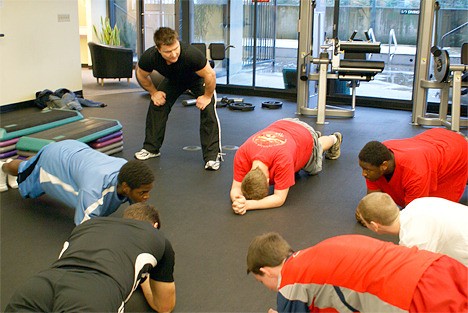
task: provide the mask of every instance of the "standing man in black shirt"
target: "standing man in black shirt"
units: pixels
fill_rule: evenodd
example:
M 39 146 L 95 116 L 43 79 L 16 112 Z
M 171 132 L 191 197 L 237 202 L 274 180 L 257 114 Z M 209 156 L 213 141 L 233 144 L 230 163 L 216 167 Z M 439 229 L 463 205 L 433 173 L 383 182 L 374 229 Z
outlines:
M 50 268 L 35 275 L 14 293 L 4 312 L 123 312 L 125 303 L 140 284 L 148 304 L 159 313 L 172 312 L 176 300 L 173 274 L 174 266 L 174 252 L 170 243 L 159 230 L 160 224 L 158 211 L 150 204 L 138 203 L 130 206 L 125 210 L 123 218 L 109 217 L 99 217 L 86 221 L 75 228 L 63 247 L 58 260 L 54 262 Z
M 150 93 L 151 99 L 146 119 L 145 137 L 143 148 L 135 154 L 136 159 L 143 160 L 160 156 L 160 149 L 163 143 L 168 116 L 173 105 L 180 95 L 188 89 L 197 96 L 196 105 L 200 112 L 200 137 L 204 161 L 206 170 L 219 170 L 221 158 L 221 137 L 219 121 L 216 111 L 216 97 L 215 93 L 216 81 L 216 74 L 205 57 L 197 48 L 180 42 L 177 32 L 168 27 L 161 27 L 155 32 L 154 37 L 155 46 L 148 49 L 141 56 L 136 71 L 136 76 L 142 87 Z M 157 71 L 165 78 L 158 86 L 154 86 L 150 76 L 153 70 Z

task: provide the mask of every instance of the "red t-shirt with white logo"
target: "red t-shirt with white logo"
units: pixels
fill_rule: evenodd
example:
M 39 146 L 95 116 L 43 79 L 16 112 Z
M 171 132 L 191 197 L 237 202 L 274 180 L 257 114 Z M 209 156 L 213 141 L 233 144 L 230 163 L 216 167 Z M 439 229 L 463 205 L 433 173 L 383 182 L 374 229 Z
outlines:
M 234 159 L 234 180 L 241 182 L 247 173 L 251 170 L 253 161 L 258 160 L 265 164 L 269 169 L 269 174 L 270 184 L 275 186 L 275 190 L 283 190 L 295 185 L 295 173 L 305 166 L 310 159 L 313 149 L 313 137 L 309 130 L 300 124 L 290 121 L 284 120 L 280 120 L 251 136 L 238 150 Z

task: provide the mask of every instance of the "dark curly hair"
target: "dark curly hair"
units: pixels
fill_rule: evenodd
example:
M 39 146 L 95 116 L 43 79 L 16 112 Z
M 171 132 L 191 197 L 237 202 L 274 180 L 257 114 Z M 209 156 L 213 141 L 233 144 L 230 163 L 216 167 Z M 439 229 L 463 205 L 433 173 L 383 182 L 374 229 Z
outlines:
M 380 166 L 384 161 L 388 161 L 394 158 L 391 152 L 385 145 L 378 141 L 370 141 L 362 148 L 358 156 L 360 161 L 363 162 L 368 163 L 374 166 Z
M 147 221 L 153 224 L 158 223 L 157 229 L 161 228 L 161 223 L 159 215 L 159 211 L 152 205 L 143 202 L 139 202 L 131 205 L 125 209 L 123 214 L 123 218 L 143 221 Z
M 159 29 L 155 31 L 153 38 L 154 41 L 157 48 L 159 48 L 163 45 L 169 46 L 173 44 L 177 41 L 179 37 L 177 32 L 174 30 L 170 28 L 166 27 L 160 27 Z
M 122 166 L 118 175 L 118 183 L 119 185 L 125 182 L 132 189 L 138 188 L 142 185 L 150 184 L 154 182 L 154 175 L 151 170 L 144 162 L 136 160 L 131 160 Z

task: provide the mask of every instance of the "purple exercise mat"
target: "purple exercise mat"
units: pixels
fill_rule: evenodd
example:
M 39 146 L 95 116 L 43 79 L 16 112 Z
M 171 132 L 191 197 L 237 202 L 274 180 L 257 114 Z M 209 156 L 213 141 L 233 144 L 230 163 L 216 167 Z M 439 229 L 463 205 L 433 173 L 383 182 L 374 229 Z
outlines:
M 97 148 L 105 147 L 106 146 L 123 140 L 123 136 L 121 136 L 119 137 L 113 138 L 109 140 L 102 142 L 97 142 L 99 143 L 94 142 L 89 144 L 92 148 L 96 149 Z
M 19 138 L 15 138 L 5 141 L 0 142 L 0 147 L 11 145 L 16 143 L 17 141 L 18 143 Z
M 98 143 L 106 141 L 111 139 L 122 135 L 123 134 L 122 131 L 118 131 L 114 133 L 113 133 L 97 139 L 91 143 Z
M 8 158 L 17 154 L 17 150 L 13 150 L 5 153 L 1 153 L 0 155 L 0 159 L 4 159 Z

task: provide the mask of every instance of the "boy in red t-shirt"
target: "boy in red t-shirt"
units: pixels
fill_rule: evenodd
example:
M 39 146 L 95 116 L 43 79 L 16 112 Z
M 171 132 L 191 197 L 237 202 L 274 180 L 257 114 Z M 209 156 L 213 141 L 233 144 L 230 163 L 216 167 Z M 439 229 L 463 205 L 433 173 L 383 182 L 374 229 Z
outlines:
M 266 128 L 251 136 L 237 151 L 234 160 L 234 177 L 230 193 L 232 208 L 236 214 L 244 215 L 247 210 L 275 208 L 284 204 L 290 187 L 295 183 L 295 173 L 302 169 L 312 175 L 316 174 L 322 170 L 322 155 L 325 150 L 325 157 L 329 159 L 337 159 L 340 155 L 340 150 L 342 139 L 341 133 L 337 132 L 328 136 L 321 136 L 309 125 L 296 119 L 287 118 L 275 122 Z M 269 195 L 269 185 L 274 185 L 274 193 Z
M 468 141 L 462 134 L 445 129 L 438 128 L 428 130 L 412 138 L 385 141 L 381 143 L 377 141 L 368 142 L 359 153 L 359 164 L 362 169 L 362 176 L 366 179 L 367 193 L 378 191 L 384 192 L 390 195 L 398 206 L 403 208 L 413 200 L 422 197 L 438 197 L 457 202 L 462 198 L 468 179 Z
M 247 258 L 247 273 L 252 273 L 256 279 L 269 289 L 277 292 L 277 308 L 268 310 L 268 313 L 297 312 L 462 312 L 468 312 L 468 269 L 463 264 L 447 256 L 419 249 L 400 246 L 361 235 L 345 235 L 329 238 L 309 248 L 294 252 L 288 243 L 277 233 L 266 233 L 253 239 L 248 249 Z

